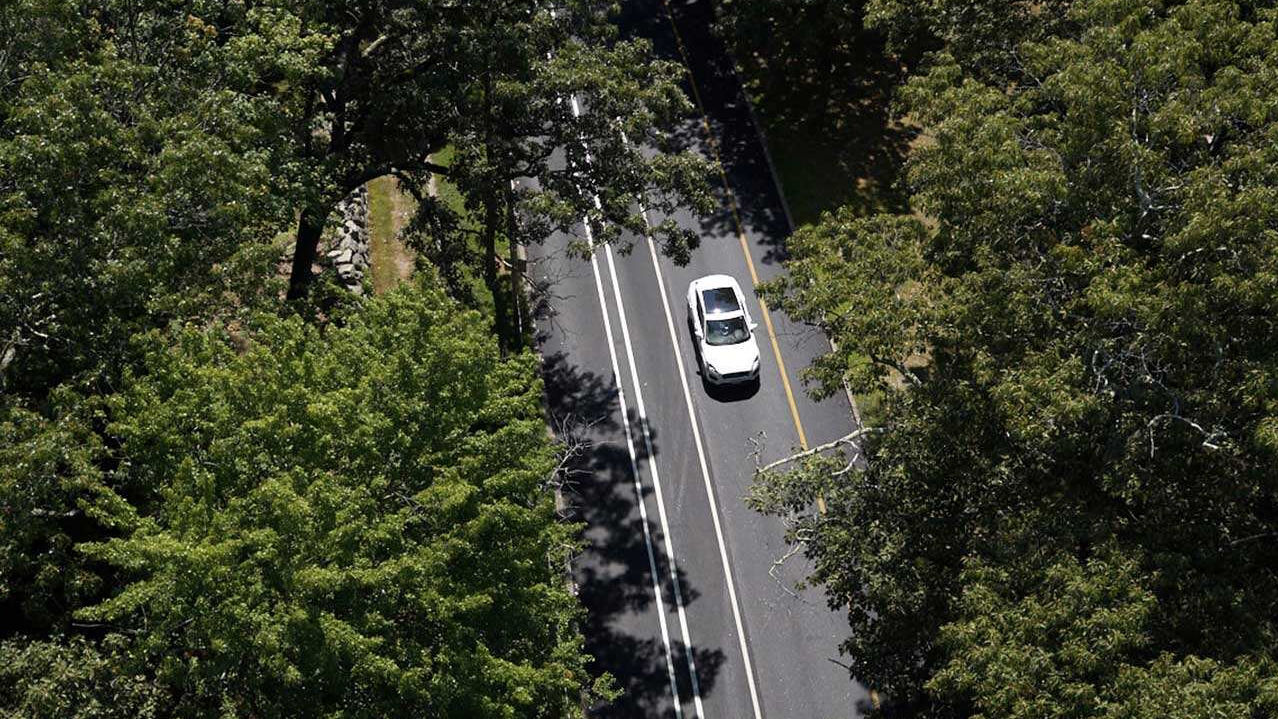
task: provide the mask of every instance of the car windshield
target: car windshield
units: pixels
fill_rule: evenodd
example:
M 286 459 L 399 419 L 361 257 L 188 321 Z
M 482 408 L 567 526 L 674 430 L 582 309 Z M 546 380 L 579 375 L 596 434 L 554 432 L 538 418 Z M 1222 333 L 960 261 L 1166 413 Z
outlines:
M 741 310 L 734 292 L 730 287 L 720 287 L 718 288 L 704 290 L 702 294 L 706 313 L 709 315 L 733 313 Z
M 707 322 L 706 341 L 709 345 L 729 345 L 746 341 L 749 337 L 749 332 L 743 317 L 736 317 L 727 319 L 712 319 Z

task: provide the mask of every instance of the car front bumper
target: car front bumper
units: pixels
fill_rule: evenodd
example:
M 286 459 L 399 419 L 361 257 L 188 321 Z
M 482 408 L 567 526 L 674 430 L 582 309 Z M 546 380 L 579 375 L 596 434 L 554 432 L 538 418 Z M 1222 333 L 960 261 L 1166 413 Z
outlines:
M 717 372 L 708 370 L 705 375 L 709 383 L 715 385 L 733 385 L 751 383 L 758 381 L 759 377 L 759 370 L 757 367 L 749 371 L 721 374 Z

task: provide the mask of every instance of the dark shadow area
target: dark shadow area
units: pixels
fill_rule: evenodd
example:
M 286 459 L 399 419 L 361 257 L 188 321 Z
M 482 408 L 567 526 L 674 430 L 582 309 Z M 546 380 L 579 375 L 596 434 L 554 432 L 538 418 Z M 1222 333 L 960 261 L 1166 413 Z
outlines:
M 592 429 L 598 433 L 620 429 L 613 412 L 617 407 L 617 391 L 612 381 L 589 371 L 582 371 L 572 363 L 564 353 L 556 353 L 542 357 L 542 370 L 548 412 L 556 428 L 565 427 L 570 431 L 585 435 Z
M 562 333 L 565 329 L 559 321 L 557 306 L 564 303 L 578 301 L 578 297 L 568 292 L 575 272 L 584 272 L 588 266 L 586 260 L 577 260 L 569 256 L 565 249 L 550 251 L 542 245 L 536 249 L 535 259 L 530 258 L 524 278 L 527 308 L 527 316 L 532 324 L 533 335 L 532 340 L 533 346 L 541 346 L 553 331 Z
M 706 378 L 702 373 L 702 384 L 706 395 L 717 402 L 728 403 L 743 401 L 752 398 L 759 392 L 761 385 L 759 380 L 737 384 L 713 385 Z
M 655 517 L 649 514 L 647 525 L 653 547 L 649 547 L 635 489 L 633 469 L 619 416 L 618 395 L 612 379 L 575 367 L 564 354 L 548 354 L 542 363 L 550 421 L 565 442 L 579 448 L 566 467 L 563 493 L 570 519 L 584 523 L 584 550 L 572 563 L 573 577 L 587 616 L 582 627 L 587 651 L 595 658 L 590 669 L 595 674 L 613 674 L 623 695 L 609 705 L 590 708 L 590 717 L 636 718 L 668 715 L 673 711 L 669 669 L 660 632 L 653 589 L 653 562 L 667 612 L 673 613 L 675 602 L 669 567 L 661 550 L 662 534 Z M 726 655 L 721 649 L 694 647 L 693 656 L 703 697 L 712 691 Z M 690 686 L 685 647 L 672 647 L 680 696 L 690 701 Z M 680 570 L 677 576 L 685 607 L 700 596 Z M 644 441 L 636 434 L 633 440 L 641 469 L 648 459 Z M 657 451 L 657 431 L 649 426 L 654 455 Z M 637 416 L 630 416 L 632 431 L 638 430 Z
M 768 144 L 797 225 L 818 221 L 822 212 L 849 205 L 859 214 L 907 211 L 907 198 L 899 182 L 903 163 L 916 131 L 897 121 L 891 107 L 894 92 L 905 78 L 904 62 L 888 53 L 883 36 L 863 26 L 864 0 L 806 5 L 800 13 L 783 15 L 780 10 L 744 18 L 738 15 L 719 18 L 722 40 L 737 48 L 735 54 Z M 924 49 L 913 48 L 908 52 L 912 59 Z
M 768 162 L 732 64 L 722 44 L 712 33 L 713 8 L 704 0 L 670 3 L 674 24 L 663 0 L 632 0 L 624 5 L 618 21 L 624 35 L 643 37 L 652 42 L 658 57 L 683 64 L 685 51 L 696 85 L 685 83 L 686 93 L 703 105 L 714 146 L 708 142 L 706 127 L 698 114 L 670 130 L 670 149 L 693 149 L 712 159 L 721 159 L 736 201 L 735 213 L 732 201 L 719 186 L 719 211 L 700 219 L 702 237 L 736 238 L 737 216 L 754 241 L 767 246 L 763 261 L 770 262 L 783 258 L 784 240 L 789 230 L 780 196 L 774 184 Z M 711 178 L 718 185 L 722 178 Z
M 685 54 L 696 84 L 685 88 L 701 103 L 735 197 L 741 222 L 753 242 L 765 246 L 764 263 L 785 260 L 784 241 L 790 230 L 768 160 L 768 150 L 797 225 L 818 221 L 822 212 L 849 204 L 860 214 L 907 211 L 906 197 L 898 180 L 914 131 L 895 121 L 890 108 L 893 91 L 904 75 L 900 63 L 886 53 L 881 36 L 860 26 L 862 0 L 855 0 L 850 6 L 834 3 L 841 17 L 852 18 L 833 44 L 812 41 L 813 30 L 823 30 L 822 18 L 779 17 L 755 22 L 757 27 L 735 28 L 738 33 L 756 32 L 758 38 L 737 34 L 731 41 L 752 47 L 743 66 L 744 78 L 738 76 L 728 48 L 715 31 L 715 8 L 711 0 L 671 0 L 668 7 L 662 0 L 630 0 L 618 19 L 623 32 L 650 39 L 660 57 L 682 62 Z M 674 147 L 697 149 L 713 157 L 705 140 L 706 128 L 697 116 L 671 131 Z M 704 232 L 717 236 L 736 236 L 736 221 L 731 204 L 723 196 L 720 212 L 702 219 Z M 753 113 L 741 83 L 746 82 L 756 103 Z M 758 129 L 767 135 L 768 148 L 759 139 Z M 813 13 L 829 4 L 813 4 Z

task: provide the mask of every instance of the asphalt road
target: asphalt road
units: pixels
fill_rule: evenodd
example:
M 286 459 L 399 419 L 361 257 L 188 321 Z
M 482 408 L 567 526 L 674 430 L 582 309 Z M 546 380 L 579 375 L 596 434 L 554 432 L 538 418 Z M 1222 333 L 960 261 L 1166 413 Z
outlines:
M 854 717 L 864 712 L 870 699 L 839 664 L 838 646 L 848 630 L 844 616 L 829 609 L 820 591 L 794 588 L 810 569 L 800 554 L 774 566 L 789 550 L 780 521 L 754 513 L 743 503 L 756 463 L 787 456 L 805 441 L 812 446 L 853 430 L 852 414 L 844 396 L 814 403 L 804 392 L 797 373 L 829 345 L 823 335 L 772 313 L 770 332 L 750 287 L 780 273 L 788 226 L 759 141 L 730 64 L 709 32 L 707 0 L 666 5 L 659 0 L 632 0 L 622 19 L 623 31 L 650 37 L 661 56 L 688 62 L 705 115 L 692 117 L 675 132 L 706 157 L 722 160 L 727 187 L 720 190 L 720 211 L 708 218 L 679 213 L 675 220 L 698 231 L 702 244 L 683 268 L 656 254 L 646 238 L 633 238 L 635 251 L 625 256 L 601 247 L 590 262 L 566 256 L 566 235 L 529 249 L 531 275 L 550 289 L 537 324 L 550 410 L 557 432 L 589 442 L 574 464 L 565 500 L 585 526 L 586 548 L 572 568 L 588 616 L 584 631 L 597 670 L 612 673 L 623 696 L 590 709 L 598 717 Z M 760 321 L 761 381 L 756 390 L 712 392 L 701 381 L 686 320 L 685 291 L 692 278 L 714 273 L 732 274 L 746 288 L 753 316 Z

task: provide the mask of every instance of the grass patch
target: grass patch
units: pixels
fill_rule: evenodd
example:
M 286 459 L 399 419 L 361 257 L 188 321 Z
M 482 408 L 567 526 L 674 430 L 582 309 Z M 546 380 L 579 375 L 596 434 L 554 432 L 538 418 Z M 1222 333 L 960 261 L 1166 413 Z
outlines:
M 405 260 L 411 269 L 411 256 L 398 237 L 402 221 L 396 217 L 396 208 L 403 200 L 395 180 L 390 177 L 380 177 L 368 183 L 369 209 L 370 269 L 374 294 L 382 294 L 407 278 L 404 271 Z
M 480 239 L 481 226 L 470 214 L 465 203 L 465 198 L 457 187 L 443 176 L 436 174 L 434 178 L 434 196 L 459 218 L 460 227 L 466 232 L 466 251 L 471 258 L 483 258 L 483 252 Z M 495 316 L 495 302 L 484 281 L 480 261 L 467 261 L 462 271 L 465 279 L 466 288 L 464 301 L 491 319 Z M 439 165 L 447 167 L 451 165 L 455 152 L 453 146 L 449 145 L 440 151 L 432 155 L 432 161 Z
M 463 227 L 470 229 L 477 229 L 466 208 L 464 197 L 456 187 L 440 175 L 435 175 L 435 196 L 461 218 Z M 446 167 L 450 166 L 456 150 L 450 144 L 441 151 L 432 155 L 432 161 L 439 165 Z
M 823 213 L 845 206 L 854 206 L 861 215 L 900 211 L 905 203 L 894 187 L 897 168 L 892 168 L 879 175 L 854 160 L 865 158 L 850 157 L 855 151 L 855 147 L 837 139 L 842 132 L 830 136 L 784 127 L 765 127 L 765 133 L 781 187 L 796 226 L 819 223 Z M 857 139 L 857 144 L 874 144 L 877 128 L 867 128 Z
M 468 259 L 460 273 L 464 288 L 460 293 L 464 303 L 476 309 L 495 322 L 496 314 L 496 301 L 483 279 L 485 250 L 482 244 L 482 223 L 472 216 L 466 205 L 465 198 L 458 188 L 444 177 L 437 174 L 434 179 L 434 195 L 440 202 L 459 218 L 461 227 L 464 231 Z M 522 297 L 512 299 L 509 287 L 509 275 L 505 266 L 499 264 L 499 275 L 498 290 L 508 307 L 513 307 L 515 302 L 519 302 L 521 307 L 525 304 Z M 503 227 L 499 227 L 495 239 L 495 251 L 500 262 L 508 258 L 509 242 Z M 451 165 L 455 151 L 451 144 L 432 156 L 432 160 L 437 164 L 447 167 Z M 525 327 L 524 338 L 525 343 L 531 343 L 531 331 Z
M 860 418 L 863 427 L 879 427 L 883 425 L 884 416 L 882 404 L 883 396 L 879 391 L 868 394 L 856 394 L 854 398 Z
M 823 212 L 850 206 L 863 215 L 885 212 L 907 212 L 907 199 L 897 182 L 917 130 L 894 116 L 891 102 L 904 74 L 900 62 L 887 52 L 879 35 L 865 30 L 843 40 L 831 58 L 824 57 L 805 35 L 774 37 L 765 46 L 740 58 L 740 74 L 768 146 L 779 181 L 796 227 L 819 222 Z M 786 25 L 785 17 L 771 20 Z

